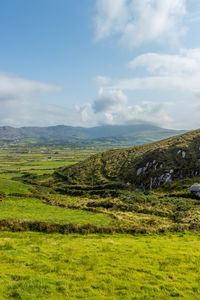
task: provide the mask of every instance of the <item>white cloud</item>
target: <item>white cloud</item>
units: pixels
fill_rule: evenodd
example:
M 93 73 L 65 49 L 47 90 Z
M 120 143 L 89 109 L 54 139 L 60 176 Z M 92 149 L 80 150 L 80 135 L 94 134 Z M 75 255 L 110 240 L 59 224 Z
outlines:
M 55 121 L 55 114 L 56 116 L 56 122 L 58 122 L 58 112 L 62 117 L 63 109 L 55 106 L 46 105 L 39 100 L 38 97 L 44 94 L 52 92 L 57 92 L 61 90 L 61 87 L 45 83 L 39 81 L 35 81 L 0 72 L 0 103 L 1 107 L 0 112 L 0 126 L 7 125 L 19 127 L 20 126 L 35 125 L 47 125 Z
M 97 0 L 98 13 L 96 19 L 96 37 L 100 40 L 108 37 L 114 34 L 120 34 L 122 43 L 129 47 L 137 47 L 144 43 L 151 42 L 160 42 L 164 41 L 172 44 L 176 44 L 181 36 L 185 34 L 186 30 L 182 24 L 182 20 L 186 14 L 186 0 L 119 0 Z
M 4 100 L 24 98 L 26 96 L 41 94 L 54 91 L 59 91 L 60 87 L 37 81 L 30 80 L 15 76 L 6 74 L 4 73 L 0 73 L 0 101 Z
M 118 90 L 110 90 L 106 91 L 102 88 L 101 88 L 98 93 L 98 97 L 97 98 L 94 102 L 93 104 L 93 108 L 96 113 L 108 111 L 120 111 L 123 106 L 127 104 L 127 97 L 122 91 Z
M 164 75 L 177 75 L 194 74 L 199 73 L 200 59 L 200 49 L 182 49 L 178 55 L 170 55 L 153 53 L 149 53 L 141 55 L 137 57 L 129 63 L 129 67 L 133 69 L 140 67 L 145 67 L 149 73 Z
M 129 2 L 126 0 L 97 0 L 97 6 L 98 14 L 95 20 L 96 24 L 96 38 L 99 40 L 107 37 L 114 33 L 121 32 L 122 32 L 126 25 L 129 19 L 129 12 L 127 4 Z
M 129 105 L 127 96 L 120 90 L 108 90 L 100 89 L 97 98 L 94 102 L 92 107 L 94 111 L 92 116 L 91 114 L 92 119 L 96 119 L 98 124 L 129 124 L 139 122 L 146 122 L 153 123 L 159 125 L 164 125 L 168 126 L 170 124 L 171 120 L 166 113 L 162 104 L 157 104 L 149 102 L 149 103 L 144 102 L 139 105 Z
M 185 0 L 145 0 L 132 0 L 132 9 L 135 16 L 133 21 L 128 23 L 123 34 L 122 41 L 127 44 L 131 47 L 135 47 L 144 43 L 154 41 L 166 41 L 173 44 L 176 44 L 178 39 L 185 33 L 185 29 L 180 24 L 183 17 L 186 13 L 185 4 Z
M 113 87 L 125 90 L 159 89 L 164 90 L 186 91 L 191 92 L 196 94 L 200 93 L 200 49 L 182 49 L 178 55 L 170 55 L 151 53 L 144 54 L 137 57 L 129 63 L 129 67 L 134 70 L 137 68 L 144 68 L 144 73 L 142 77 L 134 77 L 132 78 L 119 80 L 119 82 Z
M 0 126 L 8 125 L 16 127 L 25 126 L 41 126 L 58 125 L 62 124 L 67 125 L 89 127 L 107 124 L 117 125 L 122 124 L 132 124 L 140 122 L 148 122 L 159 125 L 166 126 L 170 125 L 170 119 L 167 115 L 162 104 L 146 103 L 142 103 L 139 105 L 128 105 L 128 100 L 126 95 L 122 91 L 116 90 L 106 90 L 100 89 L 98 93 L 97 98 L 92 104 L 88 103 L 81 105 L 75 105 L 74 108 L 70 108 L 46 104 L 40 100 L 34 101 L 33 99 L 28 101 L 24 99 L 19 99 L 3 101 L 1 103 L 0 118 Z
M 73 108 L 69 108 L 53 105 L 46 104 L 36 97 L 41 94 L 53 91 L 58 91 L 60 88 L 56 86 L 12 76 L 0 72 L 0 101 L 1 105 L 0 116 L 0 126 L 7 125 L 18 127 L 21 126 L 45 126 L 62 124 L 74 126 L 83 126 L 87 127 L 105 124 L 129 124 L 139 122 L 148 122 L 164 126 L 169 127 L 171 120 L 165 111 L 163 104 L 148 103 L 142 102 L 139 104 L 135 104 L 129 105 L 127 96 L 123 91 L 118 88 L 111 88 L 106 80 L 102 81 L 107 83 L 106 88 L 100 88 L 96 99 L 92 104 L 88 103 L 80 106 L 77 105 Z M 109 82 L 112 83 L 111 79 Z
M 23 99 L 13 101 L 11 100 L 1 102 L 0 119 L 0 126 L 4 126 L 7 125 L 16 127 L 27 126 L 49 126 L 60 125 L 62 124 L 76 126 L 81 126 L 89 124 L 88 120 L 84 120 L 84 114 L 80 111 L 74 108 L 68 108 L 57 105 L 52 105 L 46 104 L 39 100 L 33 101 L 35 100 L 28 100 Z
M 97 75 L 94 79 L 97 84 L 98 85 L 103 86 L 108 84 L 111 83 L 111 78 L 110 77 L 98 75 L 98 77 Z
M 138 69 L 143 68 L 142 77 L 136 77 L 119 80 L 114 86 L 112 78 L 101 76 L 96 77 L 100 85 L 104 85 L 104 88 L 100 88 L 96 98 L 93 103 L 88 103 L 80 106 L 76 105 L 73 109 L 54 105 L 47 105 L 40 100 L 35 96 L 45 93 L 59 90 L 59 87 L 36 81 L 33 81 L 0 73 L 0 99 L 1 103 L 0 118 L 0 125 L 23 126 L 43 126 L 63 124 L 68 125 L 89 127 L 104 124 L 131 124 L 139 122 L 149 122 L 161 126 L 171 128 L 195 128 L 199 127 L 199 112 L 200 78 L 200 49 L 182 49 L 178 55 L 168 55 L 152 53 L 143 54 L 137 57 L 129 63 L 129 67 L 136 73 Z M 193 96 L 187 101 L 183 102 L 178 101 L 174 102 L 172 97 L 171 103 L 160 103 L 163 99 L 152 101 L 145 101 L 148 99 L 138 101 L 137 95 L 129 93 L 129 100 L 125 90 L 139 90 L 143 91 L 146 89 L 156 90 L 161 89 L 165 95 L 166 90 L 177 90 L 190 92 Z M 195 101 L 192 106 L 189 100 Z M 186 118 L 189 113 L 190 117 Z
M 143 102 L 139 105 L 125 105 L 121 107 L 121 110 L 117 109 L 116 111 L 115 109 L 108 111 L 102 112 L 101 117 L 101 123 L 112 124 L 112 125 L 121 124 L 132 124 L 140 122 L 150 123 L 165 127 L 169 127 L 171 123 L 172 119 L 168 116 L 164 109 L 164 107 L 162 104 L 148 103 Z

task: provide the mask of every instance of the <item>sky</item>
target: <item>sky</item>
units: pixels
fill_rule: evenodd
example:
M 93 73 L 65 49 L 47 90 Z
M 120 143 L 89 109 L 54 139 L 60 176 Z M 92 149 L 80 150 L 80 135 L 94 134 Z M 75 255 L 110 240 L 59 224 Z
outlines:
M 36 0 L 0 0 L 0 126 L 40 126 L 65 125 L 89 127 L 107 124 L 115 125 L 149 123 L 167 128 L 180 129 L 200 129 L 200 2 L 196 0 Z

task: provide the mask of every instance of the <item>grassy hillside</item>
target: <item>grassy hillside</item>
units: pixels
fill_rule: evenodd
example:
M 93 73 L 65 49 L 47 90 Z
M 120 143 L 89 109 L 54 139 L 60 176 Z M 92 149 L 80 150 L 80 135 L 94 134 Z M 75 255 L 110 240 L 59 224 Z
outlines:
M 95 150 L 74 150 L 63 147 L 46 147 L 18 146 L 13 144 L 0 147 L 0 255 L 1 274 L 0 279 L 0 299 L 140 299 L 200 299 L 199 280 L 199 263 L 200 201 L 191 195 L 189 188 L 192 183 L 200 181 L 200 176 L 188 178 L 176 178 L 170 183 L 148 191 L 128 184 L 123 179 L 104 175 L 104 166 L 111 170 L 123 160 L 123 153 L 134 151 L 136 161 L 142 160 L 148 152 L 144 146 L 96 154 Z M 191 160 L 198 160 L 198 134 L 192 133 L 186 138 L 177 138 L 180 142 L 176 149 L 178 153 L 180 146 L 182 152 L 178 154 L 178 160 L 185 162 L 190 152 Z M 70 182 L 65 173 L 70 164 L 69 170 L 76 169 L 76 175 Z M 91 181 L 86 177 L 81 178 L 85 171 L 89 172 L 92 168 Z M 99 180 L 94 181 L 94 175 L 100 165 Z M 148 145 L 148 149 L 159 147 L 156 143 Z M 108 158 L 108 167 L 101 157 Z M 159 144 L 171 144 L 167 140 Z M 183 159 L 183 148 L 186 154 Z M 97 164 L 92 167 L 93 160 Z M 88 159 L 91 154 L 96 155 Z M 116 160 L 112 162 L 112 155 Z M 186 143 L 189 148 L 184 148 Z M 182 233 L 171 233 L 177 231 Z
M 200 174 L 200 130 L 196 130 L 185 134 L 166 139 L 161 141 L 129 148 L 103 152 L 95 155 L 76 165 L 58 169 L 54 174 L 55 180 L 65 181 L 66 184 L 71 185 L 95 185 L 113 182 L 122 182 L 149 189 L 149 188 L 153 188 L 172 181 L 178 178 L 183 178 L 197 176 Z
M 145 233 L 179 231 L 200 231 L 200 201 L 190 193 L 189 188 L 193 183 L 200 181 L 199 165 L 200 153 L 200 131 L 198 130 L 186 134 L 146 145 L 123 149 L 108 151 L 96 154 L 84 160 L 91 152 L 85 151 L 57 149 L 34 148 L 26 151 L 13 148 L 7 149 L 0 149 L 0 201 L 1 210 L 0 219 L 0 229 L 15 230 L 37 230 L 47 232 L 118 232 Z M 47 160 L 50 153 L 52 160 Z
M 64 208 L 88 211 L 107 214 L 114 218 L 114 225 L 113 232 L 121 232 L 144 233 L 176 231 L 200 231 L 200 201 L 191 194 L 189 189 L 192 184 L 196 182 L 200 182 L 200 165 L 199 161 L 200 157 L 200 129 L 186 134 L 168 139 L 155 143 L 124 149 L 108 151 L 96 154 L 79 163 L 57 169 L 53 174 L 48 174 L 39 176 L 35 173 L 29 173 L 14 179 L 33 187 L 31 193 L 32 198 L 37 198 L 41 199 L 48 204 Z

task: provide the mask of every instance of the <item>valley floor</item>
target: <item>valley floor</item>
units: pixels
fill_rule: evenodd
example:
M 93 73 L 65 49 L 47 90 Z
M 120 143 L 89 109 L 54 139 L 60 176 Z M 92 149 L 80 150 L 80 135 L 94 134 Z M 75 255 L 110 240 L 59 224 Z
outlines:
M 200 233 L 195 233 L 156 235 L 89 235 L 83 236 L 75 234 L 70 235 L 50 234 L 27 232 L 20 233 L 0 232 L 0 263 L 1 267 L 0 282 L 1 299 L 102 299 L 200 299 Z

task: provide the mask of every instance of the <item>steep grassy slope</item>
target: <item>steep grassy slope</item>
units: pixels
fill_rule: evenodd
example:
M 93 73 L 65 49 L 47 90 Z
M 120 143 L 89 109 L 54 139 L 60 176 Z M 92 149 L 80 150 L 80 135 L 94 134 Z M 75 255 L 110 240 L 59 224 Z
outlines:
M 103 152 L 93 156 L 75 165 L 58 169 L 54 174 L 55 180 L 70 185 L 90 185 L 90 186 L 114 182 L 121 182 L 145 188 L 153 188 L 170 182 L 177 178 L 183 178 L 197 176 L 200 174 L 200 130 L 196 130 L 194 131 L 170 138 L 161 141 L 129 148 Z

